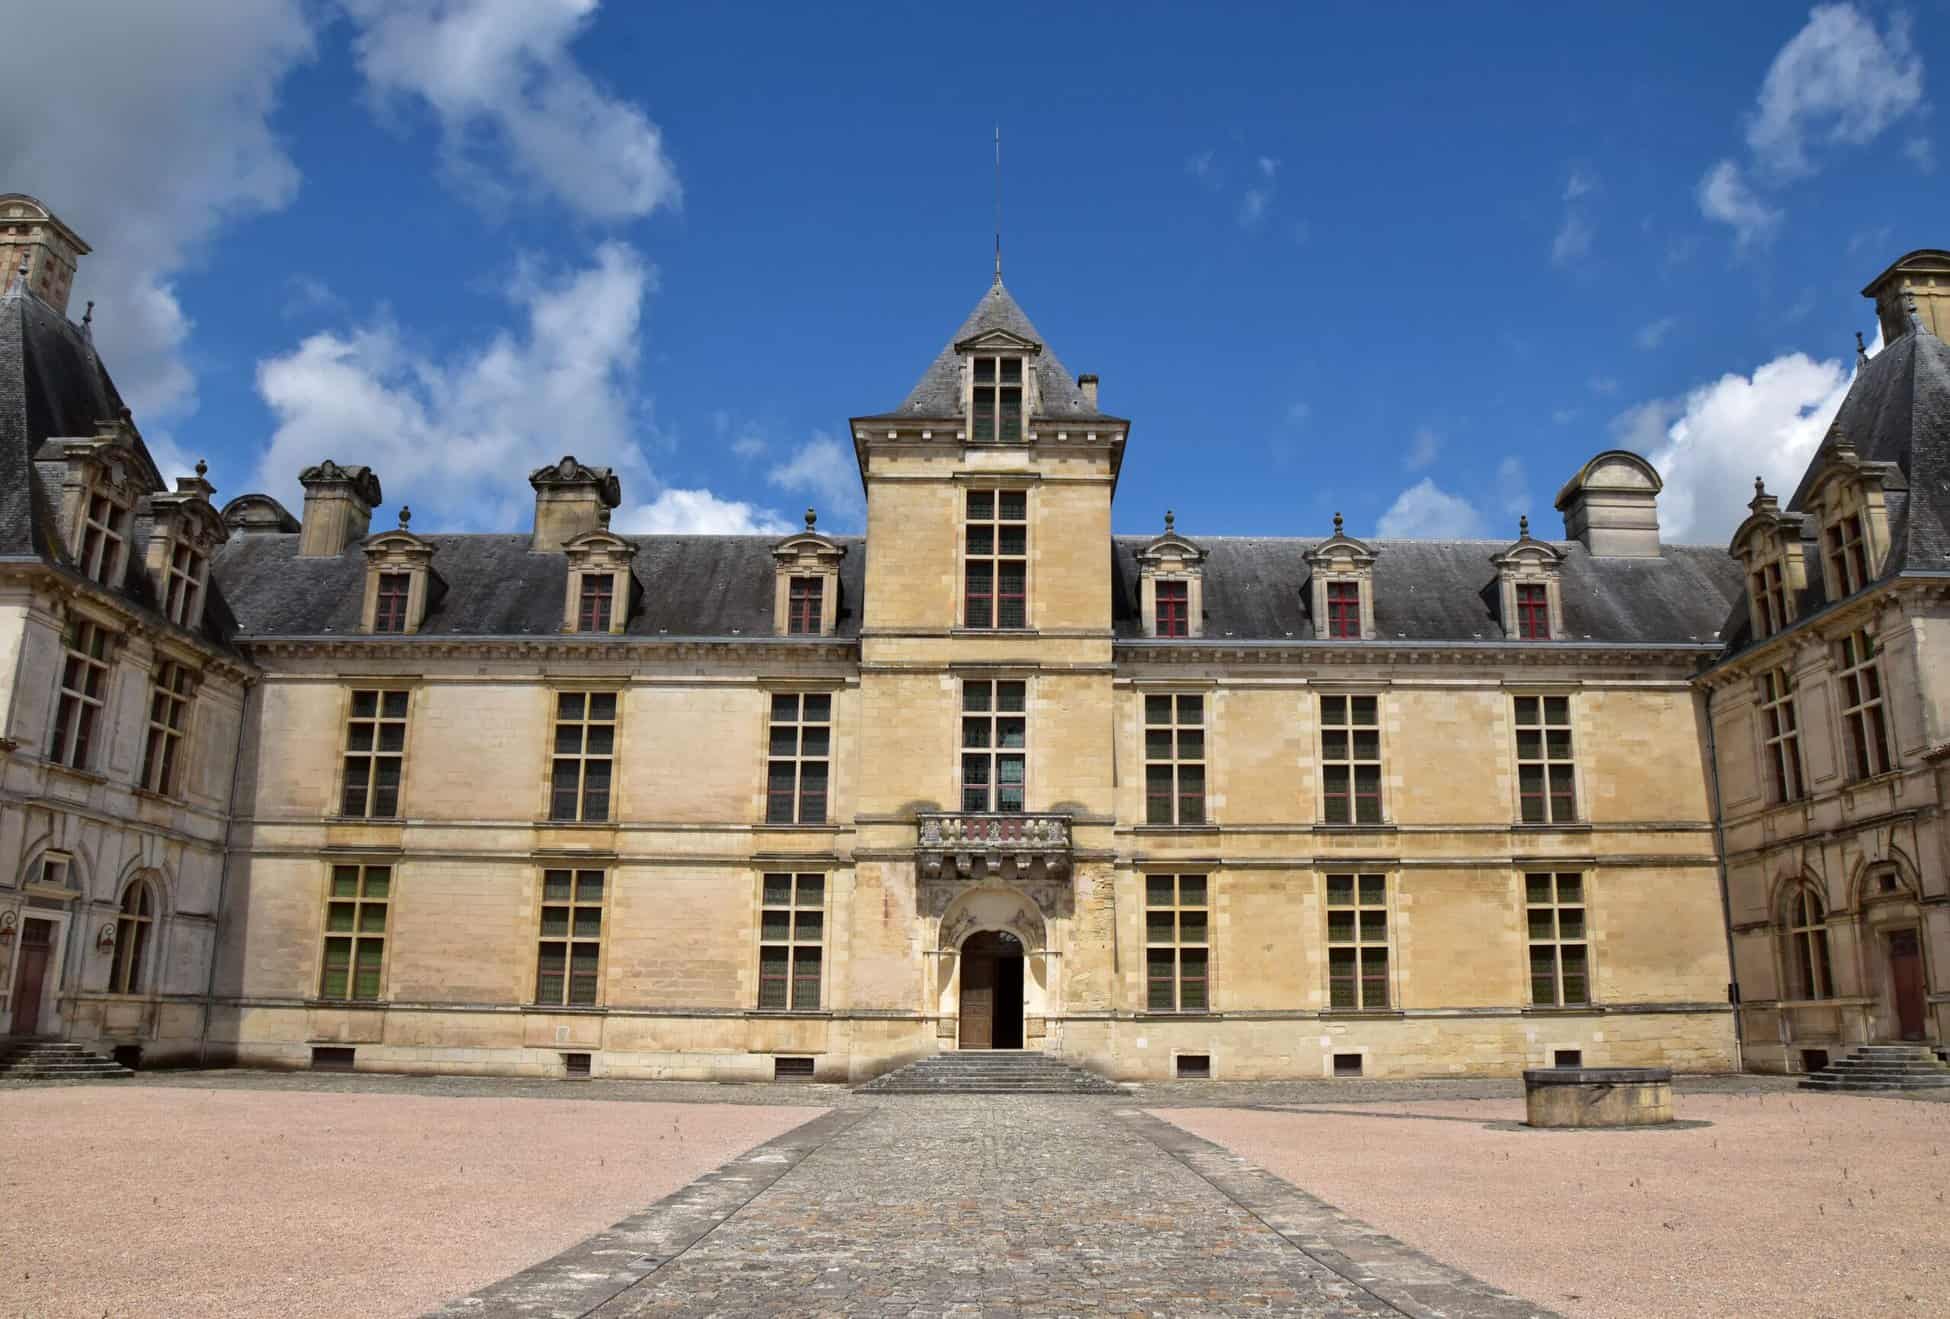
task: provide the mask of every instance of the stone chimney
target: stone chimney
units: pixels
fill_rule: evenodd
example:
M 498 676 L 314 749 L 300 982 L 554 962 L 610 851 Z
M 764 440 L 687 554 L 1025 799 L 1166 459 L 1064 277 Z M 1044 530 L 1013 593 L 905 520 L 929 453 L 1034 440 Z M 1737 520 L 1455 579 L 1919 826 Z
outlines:
M 1098 410 L 1099 382 L 1099 376 L 1093 373 L 1086 373 L 1078 377 L 1078 383 L 1086 406 L 1093 411 Z
M 366 536 L 373 508 L 383 502 L 379 478 L 365 466 L 342 467 L 329 459 L 301 472 L 299 479 L 305 490 L 299 549 L 300 556 L 336 556 Z
M 1885 345 L 1911 332 L 1910 311 L 1939 339 L 1950 339 L 1950 252 L 1932 249 L 1916 250 L 1899 259 L 1862 290 L 1863 296 L 1874 299 Z
M 558 463 L 537 469 L 528 479 L 536 492 L 536 508 L 531 551 L 556 551 L 574 537 L 607 527 L 608 511 L 620 504 L 620 482 L 611 469 L 585 466 L 572 456 L 564 456 Z
M 65 315 L 78 260 L 92 249 L 36 199 L 21 193 L 0 193 L 0 293 L 7 292 L 24 272 L 25 288 Z
M 1663 483 L 1655 469 L 1640 454 L 1613 449 L 1596 455 L 1559 491 L 1554 506 L 1563 514 L 1567 539 L 1581 541 L 1592 555 L 1611 557 L 1659 557 L 1660 539 L 1656 502 Z

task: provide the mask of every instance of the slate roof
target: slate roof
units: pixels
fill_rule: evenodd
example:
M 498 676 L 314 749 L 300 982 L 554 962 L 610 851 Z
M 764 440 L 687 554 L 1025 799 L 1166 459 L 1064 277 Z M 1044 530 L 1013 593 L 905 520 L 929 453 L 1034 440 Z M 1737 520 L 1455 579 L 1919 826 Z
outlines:
M 960 363 L 954 345 L 989 330 L 1003 330 L 1042 345 L 1034 360 L 1040 403 L 1036 415 L 1062 419 L 1112 419 L 1085 402 L 1080 387 L 998 278 L 895 410 L 860 420 L 890 420 L 898 418 L 949 418 L 961 415 Z
M 1742 583 L 1740 565 L 1719 547 L 1663 546 L 1659 558 L 1594 557 L 1578 542 L 1548 542 L 1562 554 L 1561 591 L 1567 640 L 1643 644 L 1712 644 Z M 1373 571 L 1376 641 L 1503 641 L 1493 556 L 1508 549 L 1508 542 L 1480 540 L 1382 540 L 1363 542 L 1376 552 Z M 1267 641 L 1310 640 L 1322 637 L 1310 615 L 1312 588 L 1305 555 L 1320 539 L 1237 537 L 1192 537 L 1207 552 L 1202 583 L 1205 639 Z M 1142 637 L 1137 553 L 1152 537 L 1113 537 L 1114 629 L 1120 638 Z
M 626 626 L 626 635 L 641 637 L 768 637 L 774 634 L 775 537 L 712 535 L 623 536 L 639 548 L 632 569 L 638 599 Z M 431 567 L 446 585 L 421 628 L 421 635 L 560 635 L 570 577 L 564 553 L 530 551 L 531 536 L 523 534 L 436 534 L 419 537 L 435 547 Z M 297 535 L 256 533 L 235 535 L 218 551 L 213 567 L 236 616 L 240 640 L 280 636 L 359 635 L 367 558 L 357 544 L 336 556 L 299 557 Z M 864 578 L 865 543 L 861 538 L 833 537 L 848 552 L 841 561 L 836 635 L 857 636 Z

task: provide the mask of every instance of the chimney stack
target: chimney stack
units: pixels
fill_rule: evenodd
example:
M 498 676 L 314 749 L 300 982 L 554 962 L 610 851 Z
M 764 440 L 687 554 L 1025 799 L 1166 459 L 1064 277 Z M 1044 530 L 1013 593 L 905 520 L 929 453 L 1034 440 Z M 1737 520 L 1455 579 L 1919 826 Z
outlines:
M 559 551 L 571 538 L 607 527 L 608 511 L 620 504 L 620 481 L 610 468 L 588 467 L 571 456 L 564 456 L 558 463 L 537 469 L 528 479 L 536 492 L 535 520 L 531 551 Z
M 328 459 L 301 472 L 299 479 L 305 490 L 299 549 L 300 556 L 335 556 L 366 536 L 373 508 L 383 502 L 379 478 L 365 466 L 343 467 Z
M 21 193 L 0 193 L 0 273 L 0 292 L 6 292 L 18 275 L 24 277 L 26 289 L 65 315 L 79 258 L 92 249 L 36 199 Z
M 1596 455 L 1559 491 L 1554 506 L 1563 513 L 1566 538 L 1581 541 L 1592 555 L 1610 557 L 1659 557 L 1660 537 L 1656 501 L 1663 483 L 1653 466 L 1637 453 L 1613 449 Z
M 1940 340 L 1950 336 L 1950 252 L 1928 249 L 1914 251 L 1897 260 L 1862 290 L 1863 296 L 1874 299 L 1885 345 L 1913 331 L 1911 315 Z
M 1081 390 L 1085 404 L 1093 412 L 1098 410 L 1099 382 L 1099 375 L 1092 373 L 1086 373 L 1078 377 L 1078 384 Z

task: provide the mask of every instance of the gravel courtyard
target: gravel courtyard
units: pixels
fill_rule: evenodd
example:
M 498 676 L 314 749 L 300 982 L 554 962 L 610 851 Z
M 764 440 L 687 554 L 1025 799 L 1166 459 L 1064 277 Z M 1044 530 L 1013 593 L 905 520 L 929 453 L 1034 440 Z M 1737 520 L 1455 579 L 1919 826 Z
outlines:
M 26 1317 L 412 1315 L 535 1263 L 677 1189 L 735 1155 L 815 1116 L 819 1108 L 720 1104 L 612 1103 L 572 1099 L 441 1098 L 415 1094 L 331 1093 L 116 1084 L 0 1089 L 0 1199 L 9 1228 L 0 1314 Z
M 1950 1282 L 1950 1105 L 1893 1099 L 1777 1092 L 1746 1095 L 1679 1094 L 1676 1116 L 1713 1125 L 1689 1129 L 1579 1132 L 1508 1129 L 1523 1118 L 1522 1099 L 1316 1106 L 1288 1113 L 1231 1108 L 1160 1110 L 1158 1115 L 1235 1153 L 1403 1242 L 1483 1280 L 1566 1315 L 1608 1319 L 1642 1316 L 1932 1316 L 1944 1314 Z

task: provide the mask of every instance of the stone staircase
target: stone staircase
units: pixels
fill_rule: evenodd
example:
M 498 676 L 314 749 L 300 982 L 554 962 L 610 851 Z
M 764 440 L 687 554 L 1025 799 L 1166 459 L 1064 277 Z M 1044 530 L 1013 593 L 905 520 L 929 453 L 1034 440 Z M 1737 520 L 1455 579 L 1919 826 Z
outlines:
M 1807 1076 L 1799 1085 L 1802 1090 L 1856 1092 L 1888 1092 L 1909 1090 L 1950 1088 L 1950 1064 L 1940 1051 L 1927 1046 L 1903 1044 L 1872 1044 L 1860 1046 L 1848 1055 Z
M 862 1092 L 890 1094 L 1125 1094 L 1124 1089 L 1096 1073 L 1043 1052 L 1024 1050 L 965 1050 L 940 1052 L 885 1074 L 859 1087 Z
M 19 1040 L 0 1040 L 0 1080 L 76 1080 L 131 1077 L 134 1072 L 111 1059 L 89 1051 L 83 1045 L 57 1041 L 23 1039 Z

